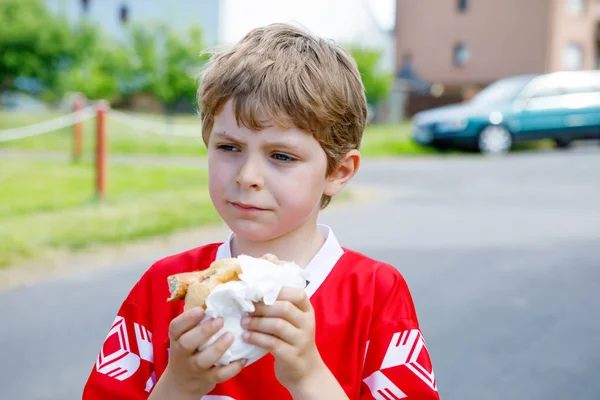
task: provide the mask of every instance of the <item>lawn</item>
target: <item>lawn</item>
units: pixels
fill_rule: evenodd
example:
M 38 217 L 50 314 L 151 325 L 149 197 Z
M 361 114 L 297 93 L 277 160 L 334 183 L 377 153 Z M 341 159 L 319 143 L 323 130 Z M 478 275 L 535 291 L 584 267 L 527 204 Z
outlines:
M 361 149 L 361 154 L 366 157 L 383 157 L 404 155 L 406 156 L 411 155 L 440 154 L 435 149 L 419 145 L 410 139 L 410 122 L 403 122 L 405 123 L 394 125 L 374 125 L 367 128 L 364 134 Z
M 173 167 L 110 166 L 109 173 L 109 199 L 102 204 L 96 203 L 93 188 L 93 169 L 91 165 L 53 162 L 29 161 L 20 159 L 0 160 L 0 267 L 6 267 L 22 259 L 43 255 L 44 251 L 54 249 L 77 250 L 96 244 L 120 243 L 134 239 L 157 235 L 217 221 L 218 216 L 211 203 L 207 191 L 207 175 L 205 170 Z
M 141 129 L 125 126 L 118 122 L 109 119 L 108 127 L 109 139 L 109 151 L 113 154 L 143 154 L 197 156 L 206 154 L 206 150 L 201 137 L 181 137 L 160 135 Z M 435 154 L 436 151 L 419 145 L 410 140 L 409 133 L 409 122 L 401 124 L 393 125 L 376 125 L 370 126 L 366 129 L 361 150 L 362 154 L 367 157 L 405 155 Z M 73 128 L 69 127 L 45 135 L 7 142 L 0 142 L 0 149 L 7 148 L 46 150 L 70 152 L 72 147 L 72 136 Z M 0 130 L 27 125 L 59 116 L 59 114 L 49 114 L 33 115 L 24 113 L 6 112 L 0 112 Z M 187 128 L 197 126 L 200 135 L 200 122 L 198 117 L 193 115 L 176 115 L 170 119 L 169 123 Z M 96 121 L 92 119 L 84 123 L 84 148 L 90 154 L 93 150 Z M 137 117 L 166 124 L 167 120 L 164 116 L 147 114 L 135 114 Z

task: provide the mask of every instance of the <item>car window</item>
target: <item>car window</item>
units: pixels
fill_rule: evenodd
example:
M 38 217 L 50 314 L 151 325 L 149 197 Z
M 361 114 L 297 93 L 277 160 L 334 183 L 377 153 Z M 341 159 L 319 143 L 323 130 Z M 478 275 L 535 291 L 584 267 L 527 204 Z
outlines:
M 488 106 L 512 100 L 533 78 L 533 76 L 517 76 L 515 77 L 507 78 L 499 80 L 493 83 L 474 96 L 471 103 L 482 106 Z
M 522 98 L 537 98 L 555 96 L 561 95 L 566 93 L 566 87 L 564 79 L 558 79 L 554 76 L 543 76 L 535 79 L 524 89 L 520 96 Z
M 565 87 L 559 86 L 555 87 L 551 87 L 541 88 L 534 92 L 531 96 L 531 98 L 535 98 L 548 97 L 562 95 L 566 93 L 567 93 Z
M 568 94 L 591 93 L 600 93 L 600 74 L 594 73 L 586 74 L 588 73 L 575 75 L 570 79 L 565 87 L 565 89 Z

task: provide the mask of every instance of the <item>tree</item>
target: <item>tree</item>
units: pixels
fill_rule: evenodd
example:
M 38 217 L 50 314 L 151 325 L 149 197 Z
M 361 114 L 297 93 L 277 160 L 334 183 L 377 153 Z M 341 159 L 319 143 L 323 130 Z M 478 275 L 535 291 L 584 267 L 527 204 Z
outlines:
M 195 78 L 203 61 L 199 56 L 203 48 L 202 34 L 200 28 L 192 28 L 188 33 L 187 40 L 183 40 L 170 30 L 164 32 L 165 37 L 164 50 L 164 68 L 159 76 L 156 89 L 157 94 L 166 104 L 171 105 L 180 100 L 195 102 L 197 87 Z
M 52 14 L 40 0 L 0 0 L 0 90 L 13 87 L 17 77 L 25 77 L 37 80 L 43 90 L 52 94 L 57 88 L 61 71 L 77 63 L 79 59 L 78 45 L 85 36 L 80 38 L 64 18 Z
M 93 56 L 85 57 L 81 62 L 66 70 L 62 73 L 61 78 L 60 92 L 74 91 L 82 93 L 88 98 L 93 99 L 105 99 L 111 102 L 117 102 L 121 100 L 124 90 L 124 82 L 128 82 L 128 77 L 133 75 L 130 63 L 130 52 L 125 47 L 114 45 L 100 45 L 95 48 Z
M 75 43 L 79 55 L 78 62 L 62 70 L 60 76 L 59 92 L 75 91 L 83 93 L 86 97 L 94 99 L 105 99 L 111 102 L 119 101 L 124 90 L 124 82 L 130 82 L 133 75 L 133 68 L 131 64 L 132 52 L 124 44 L 111 39 L 102 33 L 99 27 L 83 22 L 78 28 L 79 36 Z
M 189 30 L 185 39 L 176 34 L 167 24 L 152 25 L 147 23 L 133 26 L 130 32 L 133 57 L 133 73 L 135 85 L 131 90 L 155 94 L 169 109 L 179 101 L 194 102 L 197 88 L 195 78 L 199 68 L 205 60 L 199 56 L 203 49 L 202 31 L 198 28 L 193 28 Z
M 379 63 L 383 53 L 379 50 L 366 48 L 358 46 L 349 46 L 349 51 L 355 60 L 359 69 L 365 89 L 367 100 L 369 104 L 374 106 L 386 99 L 390 92 L 393 78 L 392 74 L 379 70 Z
M 194 28 L 182 36 L 177 35 L 168 24 L 153 24 L 147 21 L 127 28 L 129 32 L 125 41 L 116 40 L 103 32 L 101 28 L 84 18 L 75 24 L 70 24 L 66 17 L 54 14 L 46 8 L 44 0 L 0 0 L 0 90 L 17 87 L 23 88 L 22 82 L 30 88 L 35 88 L 38 94 L 52 100 L 59 98 L 64 93 L 70 91 L 81 92 L 91 99 L 103 98 L 115 103 L 132 93 L 148 93 L 154 95 L 170 109 L 182 100 L 191 105 L 195 101 L 196 85 L 195 77 L 204 60 L 200 56 L 203 49 L 203 38 L 200 28 Z

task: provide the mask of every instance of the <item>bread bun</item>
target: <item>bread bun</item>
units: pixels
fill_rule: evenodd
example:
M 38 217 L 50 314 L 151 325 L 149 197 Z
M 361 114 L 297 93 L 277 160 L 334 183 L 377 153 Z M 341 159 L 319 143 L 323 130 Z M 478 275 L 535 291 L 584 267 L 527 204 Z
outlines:
M 172 275 L 167 278 L 170 293 L 170 297 L 166 301 L 185 300 L 184 311 L 194 307 L 201 307 L 206 310 L 206 300 L 214 288 L 221 284 L 236 280 L 240 280 L 239 276 L 242 272 L 240 263 L 237 258 L 229 258 L 225 259 L 213 261 L 208 269 L 201 271 L 189 272 Z M 260 258 L 279 265 L 283 263 L 275 255 L 267 253 Z

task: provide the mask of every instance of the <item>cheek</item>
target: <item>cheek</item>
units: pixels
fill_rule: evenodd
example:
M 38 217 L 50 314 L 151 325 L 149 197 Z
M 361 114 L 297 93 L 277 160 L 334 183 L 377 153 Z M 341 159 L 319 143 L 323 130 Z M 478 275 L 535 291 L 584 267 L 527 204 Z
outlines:
M 226 185 L 228 173 L 227 164 L 222 162 L 218 155 L 212 154 L 214 155 L 209 154 L 208 161 L 208 175 L 209 191 L 212 196 L 218 194 L 223 191 Z
M 274 180 L 275 183 L 271 185 L 271 191 L 281 205 L 296 209 L 301 209 L 312 210 L 317 203 L 319 203 L 325 186 L 325 178 L 309 168 L 296 171 L 292 174 L 288 174 L 284 176 L 280 176 Z

